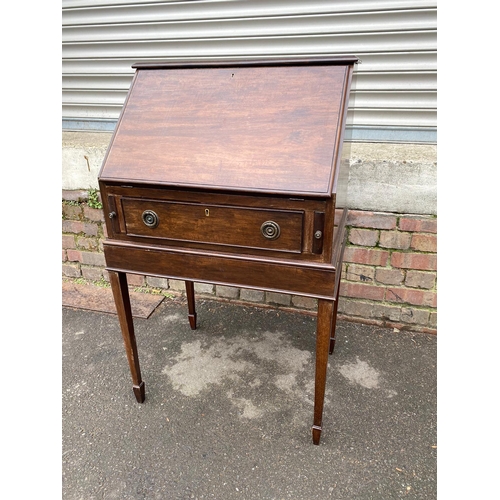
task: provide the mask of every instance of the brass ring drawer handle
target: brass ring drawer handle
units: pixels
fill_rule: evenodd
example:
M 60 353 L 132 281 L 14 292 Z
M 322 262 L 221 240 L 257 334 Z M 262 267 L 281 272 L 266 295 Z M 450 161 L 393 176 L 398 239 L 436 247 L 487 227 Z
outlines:
M 159 220 L 158 216 L 154 211 L 150 210 L 147 210 L 143 212 L 142 217 L 144 224 L 150 228 L 154 228 L 158 226 L 159 222 Z
M 272 221 L 265 221 L 261 226 L 261 232 L 263 236 L 267 239 L 272 240 L 279 238 L 280 234 L 280 227 L 276 222 Z

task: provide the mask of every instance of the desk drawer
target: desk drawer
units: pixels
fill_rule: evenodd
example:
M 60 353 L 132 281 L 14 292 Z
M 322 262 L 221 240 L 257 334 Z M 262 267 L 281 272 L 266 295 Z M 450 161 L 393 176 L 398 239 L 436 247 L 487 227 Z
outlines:
M 125 231 L 128 236 L 241 247 L 300 253 L 302 248 L 304 212 L 297 210 L 279 210 L 197 203 L 162 201 L 123 197 L 121 201 L 125 226 Z

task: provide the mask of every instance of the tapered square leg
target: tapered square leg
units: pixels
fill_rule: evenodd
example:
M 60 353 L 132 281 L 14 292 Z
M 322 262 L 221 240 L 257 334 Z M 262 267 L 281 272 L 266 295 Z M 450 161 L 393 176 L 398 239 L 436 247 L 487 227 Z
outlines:
M 139 386 L 133 385 L 133 391 L 136 398 L 137 402 L 142 403 L 145 401 L 145 385 L 143 381 L 142 380 Z
M 133 383 L 133 391 L 138 402 L 141 403 L 145 401 L 145 387 L 141 377 L 140 367 L 134 328 L 129 294 L 128 290 L 126 274 L 122 272 L 109 271 L 110 281 L 125 347 Z
M 334 314 L 334 300 L 319 299 L 318 303 L 317 326 L 316 349 L 315 386 L 314 409 L 314 419 L 312 428 L 313 442 L 315 445 L 319 445 L 322 428 L 322 421 L 326 381 L 327 369 L 329 354 L 329 349 L 333 318 Z
M 188 305 L 188 317 L 190 326 L 192 330 L 196 330 L 196 319 L 197 317 L 195 308 L 195 304 L 194 283 L 191 281 L 185 281 L 186 293 Z

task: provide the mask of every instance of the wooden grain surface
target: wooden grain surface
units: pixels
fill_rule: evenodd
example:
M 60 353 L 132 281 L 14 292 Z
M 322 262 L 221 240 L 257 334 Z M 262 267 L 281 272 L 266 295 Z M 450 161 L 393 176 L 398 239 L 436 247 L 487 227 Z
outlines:
M 239 190 L 329 196 L 332 185 L 334 162 L 338 145 L 344 100 L 343 94 L 348 67 L 341 65 L 290 67 L 236 67 L 202 69 L 139 70 L 101 173 L 102 179 L 130 181 L 231 190 Z
M 212 253 L 193 250 L 140 246 L 131 244 L 109 241 L 104 244 L 104 250 L 108 270 L 162 276 L 175 279 L 243 287 L 270 291 L 287 293 L 319 298 L 333 299 L 336 270 L 332 265 L 310 264 L 291 261 L 244 257 L 220 253 Z
M 142 236 L 190 242 L 201 242 L 252 248 L 274 249 L 300 253 L 302 249 L 302 238 L 303 212 L 295 211 L 262 210 L 237 207 L 231 207 L 207 204 L 173 203 L 125 198 L 121 200 L 124 208 L 126 230 L 128 235 Z M 261 225 L 270 219 L 279 224 L 281 231 L 278 239 L 270 240 L 265 238 L 261 233 Z M 150 228 L 145 225 L 142 220 L 142 213 L 146 210 L 153 210 L 159 217 L 158 227 Z

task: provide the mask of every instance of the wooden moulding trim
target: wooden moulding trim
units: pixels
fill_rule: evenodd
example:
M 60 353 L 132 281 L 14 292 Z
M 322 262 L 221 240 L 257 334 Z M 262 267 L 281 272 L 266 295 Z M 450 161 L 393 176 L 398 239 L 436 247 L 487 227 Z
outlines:
M 147 61 L 133 63 L 132 68 L 139 69 L 169 69 L 192 68 L 243 67 L 280 66 L 317 65 L 337 65 L 356 64 L 359 60 L 355 55 L 346 55 L 344 56 L 314 56 L 298 58 L 275 58 L 237 59 L 233 58 L 229 59 L 205 60 L 169 60 Z
M 335 174 L 331 177 L 330 184 L 330 192 L 337 192 L 337 186 L 339 173 L 342 166 L 341 164 L 342 160 L 342 151 L 344 143 L 345 129 L 347 118 L 348 105 L 350 94 L 353 71 L 352 67 L 346 68 L 344 83 L 344 89 L 342 93 L 342 98 L 337 127 L 337 137 L 335 143 L 334 153 L 332 161 L 332 170 Z
M 334 296 L 337 270 L 330 264 L 316 264 L 282 260 L 260 259 L 245 256 L 193 251 L 184 249 L 180 250 L 168 248 L 128 245 L 123 243 L 105 242 L 104 249 L 108 271 L 115 271 L 201 282 L 300 295 L 313 298 L 333 300 Z
M 120 127 L 122 119 L 126 109 L 133 89 L 137 80 L 137 71 L 133 76 L 131 84 L 124 103 L 121 109 L 119 117 L 111 138 L 111 140 L 107 149 L 99 171 L 98 177 L 98 181 L 100 181 L 109 155 L 111 150 L 111 146 L 114 142 L 116 136 Z M 102 194 L 103 190 L 101 185 L 100 189 Z
M 332 193 L 330 188 L 323 192 L 318 191 L 312 192 L 289 190 L 285 190 L 254 188 L 227 186 L 210 186 L 210 191 L 222 194 L 232 193 L 239 194 L 252 193 L 269 196 L 289 197 L 296 198 L 296 197 L 314 199 L 328 199 L 332 197 Z M 99 181 L 112 184 L 119 186 L 125 186 L 129 185 L 149 187 L 153 185 L 156 187 L 166 187 L 176 189 L 198 190 L 207 187 L 203 184 L 194 182 L 190 184 L 184 183 L 163 182 L 156 180 L 152 182 L 148 180 L 140 179 L 123 178 L 104 176 L 100 176 Z

